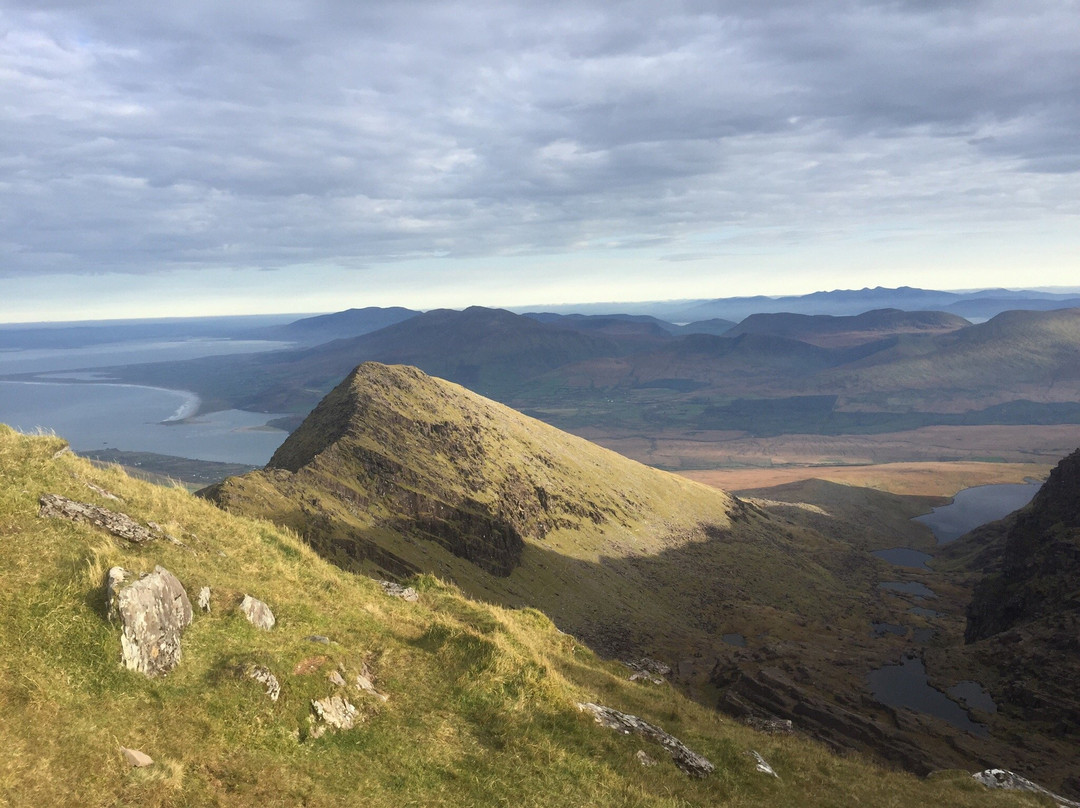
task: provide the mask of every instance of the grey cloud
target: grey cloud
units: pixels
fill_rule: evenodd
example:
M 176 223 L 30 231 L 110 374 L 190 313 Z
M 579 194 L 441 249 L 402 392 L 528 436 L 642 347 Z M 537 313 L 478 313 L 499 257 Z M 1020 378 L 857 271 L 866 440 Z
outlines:
M 1080 167 L 1080 66 L 1076 4 L 980 2 L 582 3 L 290 2 L 253 3 L 9 3 L 0 19 L 0 132 L 0 272 L 145 271 L 174 266 L 280 266 L 323 260 L 349 266 L 429 254 L 471 256 L 552 252 L 609 244 L 671 247 L 671 256 L 698 255 L 693 235 L 763 227 L 808 234 L 866 227 L 892 215 L 990 220 L 1015 216 L 1012 200 L 1031 188 L 1057 212 Z

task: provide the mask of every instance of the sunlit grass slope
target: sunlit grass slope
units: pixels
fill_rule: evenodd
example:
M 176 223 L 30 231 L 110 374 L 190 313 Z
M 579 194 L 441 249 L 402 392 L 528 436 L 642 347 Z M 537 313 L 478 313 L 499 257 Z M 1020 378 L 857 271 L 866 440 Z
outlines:
M 416 579 L 419 603 L 387 597 L 376 583 L 327 564 L 292 533 L 261 521 L 232 516 L 178 488 L 160 488 L 77 458 L 57 438 L 21 436 L 0 425 L 0 804 L 14 806 L 485 806 L 767 806 L 969 806 L 1038 804 L 1020 797 L 988 793 L 960 772 L 925 780 L 876 768 L 858 758 L 839 758 L 798 737 L 767 738 L 684 700 L 667 687 L 629 683 L 621 666 L 604 663 L 534 609 L 512 610 L 473 602 L 429 575 Z M 198 613 L 183 639 L 183 661 L 168 677 L 152 680 L 121 668 L 119 633 L 103 616 L 102 577 L 113 564 L 144 572 L 159 564 L 174 572 L 193 597 L 203 585 L 213 588 L 212 612 Z M 578 701 L 594 701 L 633 712 L 663 726 L 718 765 L 716 774 L 694 781 L 675 768 L 659 747 L 603 729 L 575 708 Z M 95 503 L 159 525 L 183 544 L 128 545 L 91 526 L 38 517 L 38 498 L 47 492 Z M 313 739 L 309 733 L 310 700 L 334 692 L 326 674 L 338 669 L 353 675 L 366 666 L 389 701 L 351 695 L 364 720 L 354 729 Z M 268 602 L 279 620 L 271 632 L 258 631 L 235 608 L 245 592 Z M 251 662 L 267 666 L 281 681 L 281 699 L 271 703 L 260 685 L 239 675 Z M 120 746 L 139 748 L 157 761 L 147 769 L 130 769 L 122 761 Z M 762 753 L 781 776 L 778 780 L 756 772 L 749 749 Z M 661 762 L 647 769 L 634 758 L 640 748 Z M 329 646 L 305 639 L 316 634 L 331 638 Z

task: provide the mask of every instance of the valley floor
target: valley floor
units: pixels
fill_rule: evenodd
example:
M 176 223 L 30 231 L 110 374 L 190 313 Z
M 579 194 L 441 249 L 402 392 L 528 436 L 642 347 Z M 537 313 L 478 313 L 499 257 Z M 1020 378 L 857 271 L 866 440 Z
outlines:
M 884 464 L 929 464 L 926 469 L 947 470 L 966 467 L 955 464 L 1033 464 L 1041 467 L 1036 477 L 1080 445 L 1080 425 L 1027 425 L 1019 426 L 936 426 L 901 432 L 867 435 L 817 435 L 799 434 L 749 438 L 745 433 L 673 430 L 646 433 L 592 428 L 575 430 L 575 434 L 649 465 L 685 473 L 711 485 L 722 479 L 735 479 L 737 484 L 725 483 L 724 488 L 767 486 L 769 477 L 749 478 L 744 486 L 735 478 L 697 476 L 706 471 L 763 470 L 774 473 L 786 467 L 823 466 L 880 466 Z M 1000 481 L 989 477 L 985 482 L 1012 481 L 1012 471 L 1003 471 Z M 776 477 L 776 484 L 802 478 Z M 848 482 L 860 479 L 856 472 Z M 816 472 L 803 476 L 822 476 Z
M 1053 464 L 1037 463 L 1002 463 L 959 461 L 955 462 L 903 462 L 866 465 L 806 465 L 760 468 L 690 470 L 680 472 L 684 477 L 721 489 L 736 492 L 798 482 L 810 478 L 885 491 L 896 494 L 929 497 L 949 497 L 966 488 L 994 484 L 1020 483 L 1030 479 L 1045 479 Z

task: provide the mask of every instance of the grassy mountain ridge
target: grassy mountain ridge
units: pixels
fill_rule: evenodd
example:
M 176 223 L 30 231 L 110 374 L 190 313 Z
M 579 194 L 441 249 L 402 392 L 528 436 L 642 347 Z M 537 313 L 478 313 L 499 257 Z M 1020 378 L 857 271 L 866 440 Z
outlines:
M 351 568 L 369 569 L 390 554 L 397 559 L 387 571 L 438 569 L 472 593 L 504 602 L 530 602 L 550 609 L 559 623 L 590 635 L 615 623 L 636 623 L 642 636 L 693 631 L 678 609 L 640 602 L 640 593 L 613 569 L 628 559 L 644 563 L 666 551 L 676 556 L 693 548 L 718 553 L 716 587 L 733 575 L 736 558 L 744 554 L 747 565 L 765 550 L 751 537 L 768 529 L 757 514 L 721 492 L 648 468 L 414 369 L 368 363 L 357 368 L 283 445 L 264 471 L 229 479 L 206 493 L 229 509 L 264 515 L 303 532 L 312 544 Z M 824 568 L 793 572 L 812 592 L 832 576 Z M 773 584 L 763 579 L 754 601 L 764 603 Z M 487 557 L 507 557 L 508 564 L 464 563 Z M 829 542 L 807 541 L 807 559 L 815 542 L 825 559 Z M 485 536 L 498 547 L 482 548 L 471 539 Z M 506 547 L 522 542 L 520 555 L 506 556 Z M 695 593 L 702 583 L 690 579 L 681 589 Z M 749 577 L 731 584 L 749 593 Z M 636 646 L 633 638 L 619 641 L 627 650 Z M 469 546 L 454 546 L 448 537 L 456 537 Z M 779 531 L 774 541 L 794 541 Z
M 851 606 L 851 581 L 863 579 L 869 592 L 872 565 L 848 547 L 813 532 L 795 531 L 719 491 L 639 464 L 414 369 L 366 363 L 338 387 L 281 448 L 265 470 L 226 480 L 205 493 L 228 509 L 267 517 L 301 532 L 321 552 L 350 569 L 393 573 L 426 569 L 451 578 L 471 594 L 507 604 L 526 603 L 546 610 L 560 625 L 615 653 L 649 652 L 660 655 L 696 644 L 709 646 L 712 627 L 758 608 L 776 609 L 778 622 L 794 625 L 796 614 L 841 621 Z

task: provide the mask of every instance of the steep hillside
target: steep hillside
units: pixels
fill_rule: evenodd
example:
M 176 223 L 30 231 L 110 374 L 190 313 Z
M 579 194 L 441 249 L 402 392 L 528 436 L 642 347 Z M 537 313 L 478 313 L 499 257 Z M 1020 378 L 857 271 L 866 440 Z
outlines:
M 687 647 L 688 638 L 720 619 L 719 608 L 751 610 L 753 604 L 785 604 L 785 608 L 820 614 L 822 588 L 841 590 L 839 567 L 859 569 L 859 562 L 841 547 L 816 536 L 794 536 L 726 494 L 641 465 L 412 368 L 365 363 L 332 392 L 281 447 L 265 470 L 225 481 L 204 493 L 230 510 L 261 515 L 298 530 L 326 556 L 349 568 L 398 575 L 427 569 L 451 577 L 470 593 L 505 603 L 525 602 L 549 611 L 558 623 L 616 654 Z M 688 573 L 699 564 L 708 564 L 708 581 Z M 843 607 L 838 601 L 825 608 L 839 616 Z M 663 591 L 662 599 L 642 596 Z
M 1080 678 L 1080 449 L 1058 464 L 1031 504 L 1001 522 L 1002 539 L 992 545 L 993 550 L 975 557 L 989 573 L 977 586 L 968 611 L 966 639 L 987 663 L 999 670 L 997 690 L 1003 703 L 1013 710 L 1045 723 L 1054 733 L 1080 740 L 1080 698 L 1075 687 Z M 1073 780 L 1073 788 L 1080 791 L 1080 777 Z
M 741 392 L 790 388 L 800 379 L 832 366 L 838 361 L 838 354 L 795 339 L 765 334 L 747 334 L 737 337 L 717 336 L 709 334 L 691 334 L 657 350 L 620 358 L 600 358 L 566 366 L 550 374 L 572 388 L 631 388 L 669 385 L 674 389 L 695 390 L 714 387 L 721 391 Z
M 877 309 L 853 316 L 810 315 L 785 313 L 752 315 L 725 333 L 732 337 L 742 334 L 769 334 L 796 339 L 823 347 L 848 347 L 867 343 L 902 334 L 942 334 L 954 332 L 970 325 L 968 321 L 956 315 L 943 312 L 907 312 L 896 309 Z
M 967 636 L 970 641 L 976 641 L 1008 630 L 1016 626 L 1067 612 L 1080 612 L 1080 449 L 1060 462 L 1030 504 L 1016 514 L 1006 533 L 998 570 L 977 588 L 971 608 Z
M 0 804 L 15 806 L 294 806 L 510 805 L 683 806 L 868 805 L 1035 806 L 1036 797 L 988 791 L 960 771 L 925 779 L 874 767 L 859 757 L 838 757 L 798 736 L 763 735 L 684 700 L 667 686 L 629 681 L 624 667 L 603 662 L 534 609 L 510 610 L 467 600 L 455 589 L 428 576 L 415 580 L 416 602 L 390 597 L 377 583 L 325 564 L 292 532 L 225 513 L 179 490 L 152 486 L 76 458 L 54 437 L 24 437 L 0 426 L 0 685 Z M 192 597 L 194 620 L 182 635 L 180 664 L 164 677 L 150 678 L 121 666 L 121 626 L 106 618 L 105 577 L 112 566 L 147 572 L 157 565 L 169 570 Z M 672 733 L 717 767 L 702 780 L 686 776 L 657 741 L 607 730 L 576 705 L 593 701 L 634 713 Z M 115 537 L 99 526 L 39 516 L 39 499 L 52 493 L 128 515 L 156 536 L 140 545 Z M 352 706 L 351 727 L 324 732 L 314 703 L 333 703 Z M 277 618 L 269 631 L 251 625 L 239 608 L 246 594 L 266 601 Z M 153 762 L 137 769 L 125 760 L 124 747 L 149 755 Z M 780 777 L 761 773 L 751 752 L 759 752 Z M 208 587 L 208 612 L 199 608 L 195 594 Z

